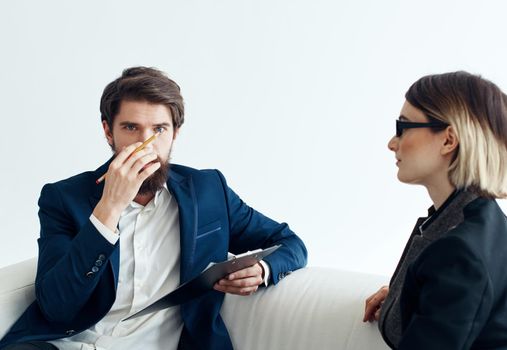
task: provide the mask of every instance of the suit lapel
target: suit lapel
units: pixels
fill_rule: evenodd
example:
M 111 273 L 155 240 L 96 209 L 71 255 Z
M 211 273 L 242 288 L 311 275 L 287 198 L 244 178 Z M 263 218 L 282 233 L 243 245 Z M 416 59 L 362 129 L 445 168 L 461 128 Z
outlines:
M 430 223 L 428 227 L 421 233 L 425 238 L 433 241 L 440 238 L 453 228 L 462 222 L 463 222 L 464 218 L 463 208 L 469 203 L 477 198 L 477 194 L 467 191 L 460 191 L 454 195 L 450 203 L 444 203 L 445 207 L 441 208 L 442 211 L 437 215 L 434 221 Z M 436 213 L 432 215 L 438 214 Z
M 180 268 L 180 284 L 191 278 L 192 267 L 195 250 L 195 239 L 197 231 L 198 215 L 196 194 L 191 176 L 184 177 L 171 170 L 167 184 L 170 191 L 174 196 L 177 202 L 179 211 L 180 237 L 180 247 L 181 251 Z

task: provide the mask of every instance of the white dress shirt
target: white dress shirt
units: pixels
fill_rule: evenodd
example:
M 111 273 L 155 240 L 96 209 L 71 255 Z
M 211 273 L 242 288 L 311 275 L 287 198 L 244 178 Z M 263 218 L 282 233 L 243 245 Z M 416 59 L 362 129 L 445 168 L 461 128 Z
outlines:
M 122 212 L 119 223 L 119 235 L 111 231 L 92 215 L 90 219 L 102 235 L 113 244 L 120 238 L 120 265 L 116 300 L 107 315 L 95 325 L 83 332 L 71 337 L 50 342 L 62 350 L 93 349 L 123 350 L 128 349 L 177 349 L 183 323 L 181 319 L 179 307 L 172 307 L 123 322 L 123 319 L 146 307 L 173 290 L 180 284 L 180 236 L 178 206 L 166 187 L 157 192 L 153 200 L 145 206 L 133 202 Z

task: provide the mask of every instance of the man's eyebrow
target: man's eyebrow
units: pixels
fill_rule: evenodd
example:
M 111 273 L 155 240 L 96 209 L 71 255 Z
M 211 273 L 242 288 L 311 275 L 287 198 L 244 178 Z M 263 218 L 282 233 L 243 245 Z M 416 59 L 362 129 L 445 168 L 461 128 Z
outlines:
M 171 124 L 167 122 L 162 122 L 164 123 L 159 123 L 153 124 L 153 126 L 158 127 L 162 126 L 169 127 L 171 126 Z
M 136 126 L 140 124 L 137 123 L 128 121 L 122 121 L 124 122 L 120 122 L 120 124 L 121 126 L 130 125 Z
M 127 121 L 122 121 L 124 122 L 120 122 L 120 126 L 125 126 L 127 125 L 132 126 L 139 126 L 140 124 L 135 122 Z M 158 127 L 162 127 L 160 126 L 169 127 L 171 126 L 171 124 L 167 122 L 164 122 L 160 123 L 156 123 L 151 126 Z

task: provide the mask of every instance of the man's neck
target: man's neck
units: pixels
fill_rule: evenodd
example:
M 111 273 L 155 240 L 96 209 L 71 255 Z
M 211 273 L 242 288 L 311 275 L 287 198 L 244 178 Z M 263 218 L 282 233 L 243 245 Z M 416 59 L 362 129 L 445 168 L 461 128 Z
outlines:
M 134 198 L 134 202 L 135 202 L 141 205 L 145 206 L 154 198 L 155 194 L 142 194 L 144 195 L 139 194 Z

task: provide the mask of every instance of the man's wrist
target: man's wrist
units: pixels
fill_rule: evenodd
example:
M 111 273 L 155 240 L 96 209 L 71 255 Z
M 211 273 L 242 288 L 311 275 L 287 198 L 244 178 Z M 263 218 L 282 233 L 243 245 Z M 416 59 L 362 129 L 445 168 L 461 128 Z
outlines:
M 101 199 L 94 209 L 93 214 L 101 223 L 109 229 L 114 232 L 118 224 L 120 216 L 122 211 L 117 209 L 113 206 L 110 206 L 105 203 Z
M 100 234 L 113 245 L 118 241 L 119 237 L 119 231 L 117 228 L 114 232 L 100 222 L 92 213 L 89 218 L 91 222 L 95 227 Z

